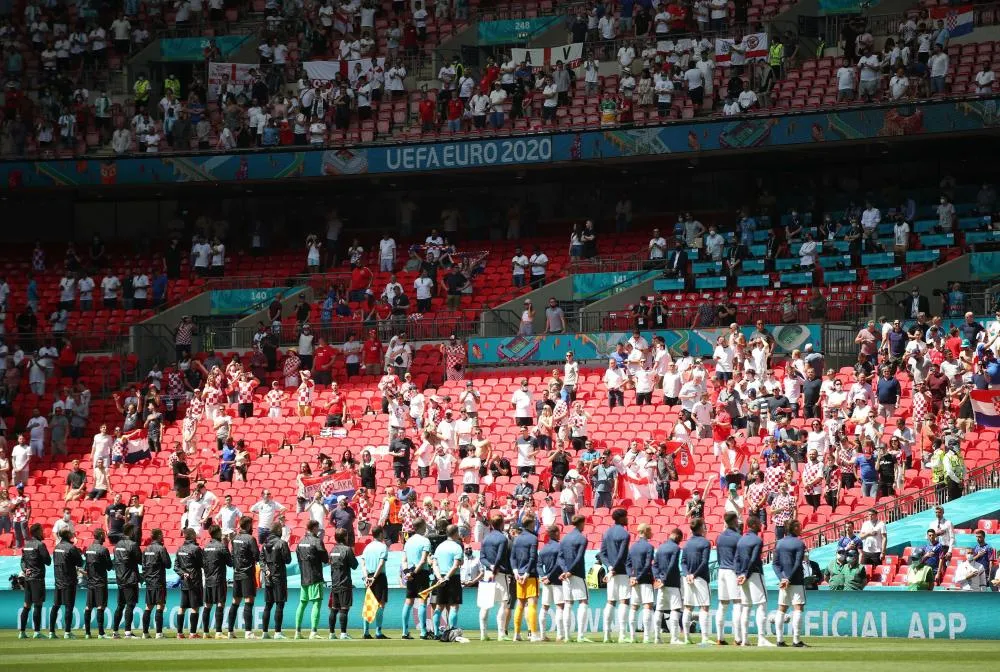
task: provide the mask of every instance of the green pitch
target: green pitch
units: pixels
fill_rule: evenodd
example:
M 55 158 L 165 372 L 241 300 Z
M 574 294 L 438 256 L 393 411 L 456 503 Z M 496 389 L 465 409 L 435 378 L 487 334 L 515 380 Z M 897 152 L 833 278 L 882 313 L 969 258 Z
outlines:
M 17 640 L 14 631 L 0 632 L 0 669 L 23 670 L 62 670 L 68 672 L 121 670 L 156 672 L 214 670 L 230 670 L 272 672 L 330 669 L 405 671 L 418 668 L 443 672 L 506 672 L 568 670 L 651 670 L 656 663 L 711 670 L 729 670 L 740 664 L 770 671 L 831 670 L 836 672 L 877 663 L 880 672 L 899 669 L 910 672 L 990 666 L 1000 653 L 1000 642 L 959 640 L 809 639 L 810 648 L 796 649 L 713 647 L 708 648 L 641 645 L 481 642 L 462 644 L 398 640 L 398 632 L 390 633 L 392 641 L 267 641 L 239 639 L 230 641 L 122 640 Z

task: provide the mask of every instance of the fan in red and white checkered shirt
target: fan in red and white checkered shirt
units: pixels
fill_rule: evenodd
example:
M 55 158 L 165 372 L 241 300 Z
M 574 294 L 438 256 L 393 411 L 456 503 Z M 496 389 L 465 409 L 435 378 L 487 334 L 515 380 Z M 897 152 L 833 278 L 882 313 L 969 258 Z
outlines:
M 273 381 L 271 390 L 269 390 L 265 398 L 268 404 L 268 417 L 273 418 L 282 417 L 281 408 L 284 401 L 288 398 L 288 394 L 281 389 L 278 381 Z
M 235 382 L 234 386 L 237 392 L 238 410 L 239 417 L 244 418 L 248 418 L 253 417 L 253 412 L 254 392 L 261 382 L 248 371 L 241 373 L 240 379 Z
M 311 378 L 311 373 L 308 369 L 300 372 L 301 382 L 298 387 L 297 391 L 298 399 L 298 408 L 300 416 L 307 416 L 311 415 L 312 410 L 311 406 L 313 395 L 314 382 Z

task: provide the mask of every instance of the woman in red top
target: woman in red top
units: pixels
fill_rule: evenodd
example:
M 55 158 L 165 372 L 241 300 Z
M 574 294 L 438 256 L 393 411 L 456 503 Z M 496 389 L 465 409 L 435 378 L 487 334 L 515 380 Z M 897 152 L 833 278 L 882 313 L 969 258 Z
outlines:
M 77 354 L 70 340 L 65 339 L 59 353 L 57 363 L 61 372 L 61 377 L 70 377 L 75 382 L 78 376 Z
M 368 339 L 364 342 L 362 350 L 362 361 L 367 375 L 380 375 L 383 358 L 383 347 L 379 339 L 375 330 L 370 330 Z

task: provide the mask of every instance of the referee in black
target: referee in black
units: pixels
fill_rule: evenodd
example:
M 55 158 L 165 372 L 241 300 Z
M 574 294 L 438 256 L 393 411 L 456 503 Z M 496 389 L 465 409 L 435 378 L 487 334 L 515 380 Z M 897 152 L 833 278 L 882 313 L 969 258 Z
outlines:
M 204 597 L 204 607 L 202 615 L 202 629 L 207 639 L 209 635 L 209 622 L 213 605 L 215 605 L 215 616 L 214 621 L 215 639 L 223 639 L 222 628 L 224 611 L 227 595 L 227 583 L 226 568 L 233 565 L 232 556 L 228 547 L 222 540 L 221 526 L 213 525 L 209 529 L 210 540 L 203 549 L 203 565 L 205 590 Z
M 256 595 L 256 567 L 260 557 L 259 547 L 252 533 L 253 521 L 249 516 L 242 516 L 239 522 L 239 531 L 232 540 L 233 578 L 233 596 L 228 615 L 228 638 L 233 639 L 239 604 L 242 599 L 245 635 L 245 639 L 253 639 L 253 607 Z
M 136 528 L 132 523 L 126 523 L 122 531 L 122 537 L 115 545 L 113 561 L 116 576 L 117 590 L 117 603 L 113 619 L 113 639 L 119 639 L 119 629 L 123 616 L 126 618 L 125 629 L 125 639 L 133 639 L 132 626 L 134 618 L 134 611 L 138 601 L 138 588 L 140 580 L 139 568 L 142 561 L 142 554 L 138 544 L 135 540 Z
M 288 595 L 287 574 L 287 566 L 291 561 L 291 553 L 287 542 L 282 539 L 282 525 L 276 521 L 271 527 L 271 534 L 263 545 L 261 564 L 262 580 L 265 590 L 265 604 L 263 612 L 263 626 L 262 639 L 270 639 L 269 631 L 270 619 L 273 607 L 275 631 L 274 639 L 286 639 L 282 632 L 283 612 Z
M 87 598 L 84 616 L 85 639 L 91 639 L 91 618 L 93 610 L 97 610 L 98 639 L 106 639 L 104 624 L 106 607 L 108 603 L 108 572 L 114 568 L 110 552 L 105 545 L 106 535 L 103 529 L 99 528 L 94 531 L 94 541 L 85 551 L 85 569 L 87 589 Z
M 161 529 L 157 528 L 150 531 L 151 541 L 143 553 L 142 559 L 143 575 L 146 586 L 146 603 L 142 618 L 143 639 L 150 639 L 149 630 L 151 612 L 155 609 L 155 626 L 157 639 L 163 639 L 163 622 L 166 599 L 166 570 L 172 568 L 171 558 L 162 543 L 163 533 Z
M 329 639 L 335 639 L 335 618 L 339 617 L 340 639 L 345 640 L 351 639 L 347 632 L 347 628 L 349 612 L 353 604 L 353 586 L 351 578 L 351 570 L 358 568 L 359 564 L 352 547 L 347 544 L 349 537 L 348 530 L 344 528 L 337 528 L 334 533 L 335 542 L 329 552 L 329 559 L 331 571 L 331 582 L 329 628 Z
M 44 544 L 42 526 L 38 523 L 33 523 L 29 529 L 28 538 L 25 542 L 22 551 L 20 566 L 25 580 L 24 593 L 24 606 L 20 615 L 18 639 L 27 639 L 26 631 L 29 609 L 32 609 L 33 621 L 34 639 L 41 639 L 42 609 L 45 599 L 45 580 L 46 566 L 52 565 L 52 560 L 47 548 Z
M 184 639 L 184 616 L 190 609 L 190 635 L 192 639 L 199 638 L 197 632 L 199 617 L 199 611 L 204 603 L 203 573 L 204 561 L 203 551 L 197 543 L 197 532 L 191 528 L 185 528 L 184 533 L 184 542 L 176 552 L 174 572 L 180 577 L 181 595 L 180 610 L 176 617 L 177 639 Z
M 62 529 L 59 534 L 59 541 L 56 545 L 53 552 L 53 570 L 55 582 L 55 598 L 50 612 L 49 623 L 49 639 L 56 639 L 55 630 L 60 607 L 64 607 L 64 639 L 73 639 L 72 629 L 73 613 L 79 579 L 78 571 L 84 564 L 83 556 L 79 549 L 73 544 L 73 531 L 69 529 Z

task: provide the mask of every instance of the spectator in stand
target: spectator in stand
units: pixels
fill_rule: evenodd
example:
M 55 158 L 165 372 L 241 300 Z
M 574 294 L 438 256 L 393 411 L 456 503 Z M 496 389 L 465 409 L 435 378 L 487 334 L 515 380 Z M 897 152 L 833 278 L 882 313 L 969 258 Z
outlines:
M 944 94 L 946 91 L 945 79 L 949 70 L 949 57 L 944 51 L 943 47 L 939 42 L 933 45 L 933 52 L 928 61 L 930 89 L 931 95 L 940 94 Z

